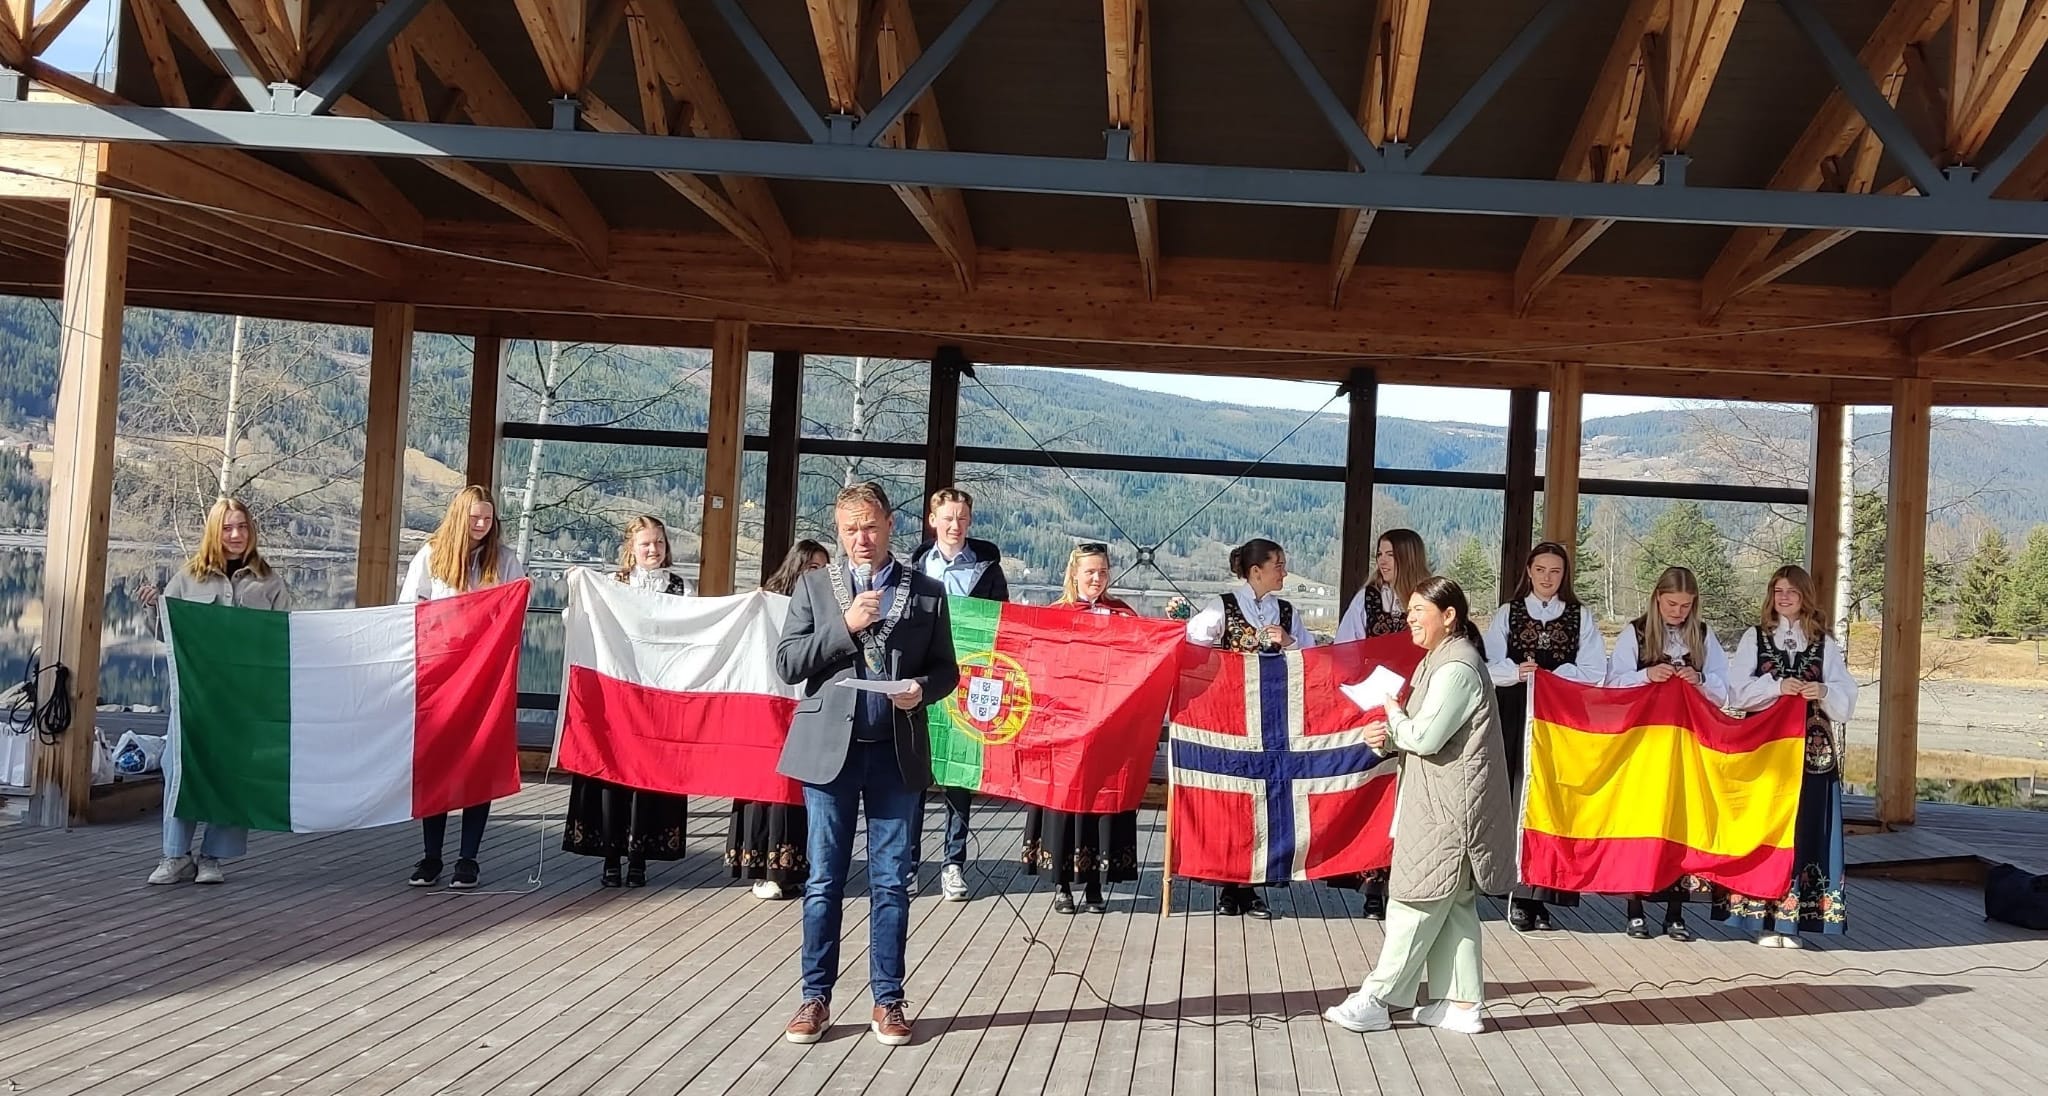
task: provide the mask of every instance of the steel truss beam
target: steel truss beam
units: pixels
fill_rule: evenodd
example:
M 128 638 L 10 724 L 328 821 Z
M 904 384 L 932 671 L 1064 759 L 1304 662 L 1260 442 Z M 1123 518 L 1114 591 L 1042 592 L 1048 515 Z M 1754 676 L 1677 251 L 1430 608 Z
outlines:
M 296 113 L 311 115 L 323 114 L 343 94 L 348 91 L 369 65 L 386 56 L 387 47 L 421 11 L 430 0 L 387 0 L 334 56 L 323 70 L 295 100 Z
M 606 170 L 669 171 L 850 183 L 953 187 L 988 191 L 1326 208 L 1374 208 L 1379 210 L 2023 238 L 2048 238 L 2048 202 L 1988 198 L 1977 188 L 1949 187 L 1946 194 L 1928 197 L 1702 188 L 1671 184 L 1640 186 L 1564 181 L 1425 175 L 1403 170 L 1320 171 L 866 147 L 862 146 L 576 132 L 224 111 L 39 102 L 0 102 L 0 134 L 24 137 L 264 149 L 283 152 L 353 154 L 414 159 L 451 159 Z

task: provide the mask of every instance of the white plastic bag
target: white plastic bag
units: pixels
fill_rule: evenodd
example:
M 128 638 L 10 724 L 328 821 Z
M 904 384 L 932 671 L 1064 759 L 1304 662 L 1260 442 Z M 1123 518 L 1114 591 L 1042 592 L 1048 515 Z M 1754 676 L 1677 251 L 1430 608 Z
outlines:
M 131 730 L 124 732 L 112 753 L 112 764 L 120 774 L 130 776 L 161 771 L 161 760 L 167 744 L 167 736 L 139 734 Z

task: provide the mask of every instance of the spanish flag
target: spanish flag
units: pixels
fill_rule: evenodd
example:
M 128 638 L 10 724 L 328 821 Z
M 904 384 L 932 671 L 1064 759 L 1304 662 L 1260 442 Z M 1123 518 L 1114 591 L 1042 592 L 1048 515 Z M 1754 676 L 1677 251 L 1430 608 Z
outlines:
M 1525 884 L 1590 893 L 1645 893 L 1663 890 L 1689 874 L 1744 895 L 1778 895 L 1786 892 L 1793 865 L 1795 823 L 1803 769 L 1805 718 L 1803 702 L 1791 698 L 1746 719 L 1731 718 L 1682 681 L 1622 689 L 1592 688 L 1544 672 L 1532 688 L 1519 874 Z

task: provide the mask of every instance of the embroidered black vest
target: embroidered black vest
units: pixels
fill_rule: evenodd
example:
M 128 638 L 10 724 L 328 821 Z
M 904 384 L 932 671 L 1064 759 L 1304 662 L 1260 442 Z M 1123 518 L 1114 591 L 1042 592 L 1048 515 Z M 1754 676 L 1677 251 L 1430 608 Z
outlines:
M 1783 681 L 1787 679 L 1816 684 L 1824 680 L 1824 656 L 1826 641 L 1808 643 L 1804 650 L 1795 653 L 1778 649 L 1772 642 L 1772 634 L 1759 624 L 1754 630 L 1757 655 L 1755 674 Z M 1840 760 L 1831 723 L 1817 701 L 1808 701 L 1807 706 L 1805 757 L 1807 771 L 1815 773 L 1826 773 L 1837 770 Z
M 1379 586 L 1368 586 L 1361 592 L 1361 603 L 1364 626 L 1363 637 L 1370 638 L 1407 631 L 1405 612 L 1387 610 L 1382 603 Z
M 1648 649 L 1646 619 L 1638 618 L 1632 625 L 1637 645 L 1637 669 L 1645 670 L 1652 666 L 1669 662 L 1669 656 L 1661 651 L 1653 652 Z M 1691 653 L 1689 652 L 1677 664 L 1704 674 L 1704 667 L 1694 663 Z
M 1583 613 L 1578 607 L 1567 605 L 1564 613 L 1549 622 L 1538 622 L 1528 611 L 1525 599 L 1518 599 L 1506 607 L 1508 614 L 1506 649 L 1508 661 L 1517 665 L 1533 660 L 1540 669 L 1553 672 L 1561 667 L 1575 662 L 1580 645 Z
M 1250 652 L 1259 651 L 1262 646 L 1260 628 L 1252 624 L 1245 615 L 1233 593 L 1226 592 L 1220 595 L 1225 617 L 1224 630 L 1219 644 L 1220 648 Z M 1281 599 L 1278 603 L 1278 626 L 1292 636 L 1293 608 L 1288 601 Z

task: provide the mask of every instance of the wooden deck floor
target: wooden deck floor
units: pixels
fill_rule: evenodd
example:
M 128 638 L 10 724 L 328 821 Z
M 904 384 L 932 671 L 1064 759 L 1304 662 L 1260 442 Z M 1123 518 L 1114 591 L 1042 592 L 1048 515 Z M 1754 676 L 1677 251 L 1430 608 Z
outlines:
M 2048 964 L 2048 937 L 1984 922 L 1976 892 L 1928 884 L 1857 880 L 1851 888 L 1851 935 L 1806 952 L 1764 950 L 1704 922 L 1694 945 L 1626 940 L 1616 904 L 1597 898 L 1559 918 L 1571 931 L 1516 937 L 1489 908 L 1485 951 L 1494 1030 L 1475 1039 L 1406 1026 L 1363 1038 L 1325 1025 L 1315 1014 L 1361 981 L 1381 943 L 1378 924 L 1357 918 L 1356 896 L 1308 885 L 1272 892 L 1282 917 L 1271 924 L 1210 915 L 1205 888 L 1194 888 L 1195 913 L 1159 919 L 1157 870 L 1114 892 L 1109 916 L 1057 916 L 1046 887 L 1015 869 L 1022 812 L 991 809 L 978 813 L 980 897 L 963 905 L 922 896 L 913 903 L 909 985 L 918 1042 L 887 1051 L 849 1023 L 810 1049 L 783 1044 L 779 1029 L 796 1003 L 798 907 L 757 901 L 727 880 L 720 862 L 725 815 L 711 803 L 693 819 L 690 858 L 656 868 L 645 891 L 600 891 L 593 862 L 549 849 L 540 881 L 529 883 L 544 846 L 558 846 L 562 788 L 538 786 L 501 805 L 486 842 L 485 890 L 466 895 L 399 885 L 416 854 L 413 828 L 324 836 L 261 835 L 222 888 L 144 886 L 158 844 L 154 821 L 64 834 L 0 826 L 0 892 L 9 926 L 0 960 L 0 1084 L 9 1093 L 65 1094 L 622 1093 L 1659 1093 L 1967 1092 L 2009 1088 L 2048 1073 L 2048 974 L 2002 971 Z M 841 1012 L 865 1019 L 866 903 L 858 894 L 849 906 Z M 1157 864 L 1160 819 L 1146 816 L 1146 857 Z

